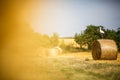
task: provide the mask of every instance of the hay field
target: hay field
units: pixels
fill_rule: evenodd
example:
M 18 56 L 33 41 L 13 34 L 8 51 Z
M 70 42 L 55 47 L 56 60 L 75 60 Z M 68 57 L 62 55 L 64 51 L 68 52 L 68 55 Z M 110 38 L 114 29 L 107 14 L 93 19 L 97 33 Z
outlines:
M 116 60 L 94 60 L 92 59 L 91 52 L 80 52 L 78 53 L 71 53 L 63 54 L 55 57 L 43 57 L 35 55 L 28 55 L 30 54 L 22 55 L 15 54 L 11 55 L 6 55 L 4 54 L 2 58 L 1 73 L 1 78 L 0 80 L 120 80 L 120 54 L 118 55 L 118 59 Z
M 65 45 L 68 45 L 72 47 L 80 47 L 80 45 L 79 44 L 75 42 L 74 38 L 59 38 L 60 45 L 63 41 Z M 83 48 L 87 49 L 87 45 L 85 45 L 81 47 L 83 47 Z
M 65 42 L 65 45 L 70 45 L 74 47 L 79 47 L 79 45 L 75 42 L 73 38 L 60 38 L 59 40 L 61 44 L 63 40 L 64 44 Z

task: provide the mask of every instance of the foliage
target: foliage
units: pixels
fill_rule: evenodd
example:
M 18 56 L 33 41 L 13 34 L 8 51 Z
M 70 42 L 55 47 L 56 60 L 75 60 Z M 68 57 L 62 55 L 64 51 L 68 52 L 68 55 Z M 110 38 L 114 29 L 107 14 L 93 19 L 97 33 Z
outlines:
M 59 36 L 55 33 L 54 32 L 52 36 L 49 36 L 45 34 L 43 35 L 39 33 L 35 33 L 35 39 L 38 47 L 42 46 L 43 47 L 54 47 L 58 45 L 59 43 Z
M 116 33 L 117 35 L 117 37 L 115 38 L 118 48 L 119 52 L 120 50 L 120 27 L 119 27 Z
M 64 40 L 62 40 L 60 44 L 60 47 L 63 49 L 65 49 L 66 45 Z
M 81 46 L 82 46 L 86 44 L 88 45 L 88 49 L 91 49 L 91 45 L 93 41 L 101 37 L 100 36 L 98 29 L 99 29 L 99 26 L 89 25 L 88 25 L 86 30 L 84 30 L 84 33 L 80 34 L 78 34 L 76 33 L 74 38 L 77 43 Z M 83 47 L 81 47 L 81 48 L 82 48 Z
M 117 31 L 113 30 L 111 30 L 107 29 L 106 32 L 106 37 L 104 38 L 109 39 L 113 39 L 116 43 L 118 47 L 119 52 L 120 50 L 120 28 L 118 28 Z
M 85 42 L 88 46 L 88 49 L 91 49 L 92 42 L 95 41 L 95 40 L 100 38 L 100 35 L 98 29 L 99 31 L 99 26 L 89 25 L 88 25 L 86 30 L 84 32 Z
M 119 27 L 117 31 L 113 30 L 106 29 L 106 31 L 103 26 L 88 25 L 86 29 L 85 29 L 83 33 L 76 33 L 74 37 L 75 40 L 80 46 L 81 49 L 83 45 L 86 44 L 88 45 L 88 49 L 91 49 L 92 45 L 92 44 L 95 40 L 103 38 L 102 37 L 102 36 L 99 31 L 99 27 L 103 27 L 101 28 L 105 31 L 104 38 L 105 39 L 111 39 L 115 41 L 116 41 L 118 48 L 119 51 L 120 49 L 120 29 Z
M 112 39 L 115 40 L 116 36 L 117 38 L 116 31 L 115 30 L 111 30 L 107 29 L 106 32 L 106 37 L 104 38 L 108 39 Z
M 85 46 L 85 41 L 84 43 L 85 39 L 84 36 L 81 32 L 81 34 L 77 34 L 77 32 L 74 37 L 76 43 L 77 42 L 80 46 L 81 49 L 84 44 Z
M 53 46 L 57 46 L 59 42 L 59 37 L 57 33 L 53 33 L 53 34 L 50 39 L 51 44 L 49 45 Z

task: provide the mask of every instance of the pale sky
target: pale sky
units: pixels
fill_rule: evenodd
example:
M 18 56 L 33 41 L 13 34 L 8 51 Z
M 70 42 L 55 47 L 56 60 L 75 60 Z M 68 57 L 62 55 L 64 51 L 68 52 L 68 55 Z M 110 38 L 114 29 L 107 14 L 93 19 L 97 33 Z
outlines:
M 60 37 L 73 36 L 76 34 L 74 33 L 79 33 L 87 28 L 86 27 L 86 26 L 92 24 L 97 26 L 101 25 L 105 27 L 105 28 L 112 29 L 118 29 L 116 28 L 120 27 L 120 0 L 30 0 L 30 2 L 25 2 L 24 6 L 22 8 L 21 6 L 21 11 L 22 19 L 30 24 L 34 30 L 34 31 L 39 32 L 43 34 L 47 34 L 50 35 L 54 33 L 54 32 L 58 33 L 58 34 Z

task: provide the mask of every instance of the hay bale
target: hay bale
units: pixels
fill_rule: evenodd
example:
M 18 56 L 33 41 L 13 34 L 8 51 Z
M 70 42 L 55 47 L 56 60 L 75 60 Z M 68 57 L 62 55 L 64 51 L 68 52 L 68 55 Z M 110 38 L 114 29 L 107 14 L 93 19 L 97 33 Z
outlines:
M 117 51 L 118 53 L 117 48 L 115 41 L 108 39 L 99 39 L 97 40 L 94 42 L 93 41 L 92 50 L 92 56 L 94 60 L 116 60 L 117 58 Z
M 61 48 L 57 46 L 58 47 L 48 48 L 40 47 L 36 49 L 35 54 L 37 56 L 41 57 L 45 57 L 49 56 L 53 57 L 57 56 L 62 53 L 62 49 Z
M 47 54 L 49 56 L 53 57 L 57 56 L 62 53 L 62 49 L 59 47 L 56 47 L 48 49 Z
M 49 56 L 53 57 L 58 55 L 58 51 L 56 49 L 52 48 L 50 49 L 48 49 L 47 54 Z
M 53 48 L 56 49 L 57 49 L 59 54 L 63 53 L 62 52 L 62 49 L 58 46 Z

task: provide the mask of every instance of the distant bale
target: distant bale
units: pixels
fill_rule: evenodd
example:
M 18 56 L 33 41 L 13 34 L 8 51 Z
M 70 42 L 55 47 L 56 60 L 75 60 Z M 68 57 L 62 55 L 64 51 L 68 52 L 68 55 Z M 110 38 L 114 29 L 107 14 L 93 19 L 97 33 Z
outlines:
M 117 58 L 117 52 L 118 54 L 117 47 L 115 41 L 108 39 L 100 39 L 96 40 L 94 43 L 93 41 L 92 50 L 92 56 L 94 60 L 116 60 Z
M 44 57 L 51 56 L 52 57 L 60 55 L 62 53 L 62 49 L 59 47 L 57 47 L 49 48 L 40 47 L 36 49 L 35 55 L 40 57 Z
M 53 47 L 55 48 L 51 48 L 47 50 L 47 55 L 53 57 L 60 55 L 62 53 L 62 49 L 59 47 Z
M 59 54 L 63 53 L 62 52 L 62 49 L 58 46 L 53 48 L 56 49 L 57 49 Z

